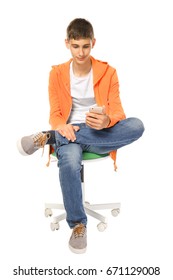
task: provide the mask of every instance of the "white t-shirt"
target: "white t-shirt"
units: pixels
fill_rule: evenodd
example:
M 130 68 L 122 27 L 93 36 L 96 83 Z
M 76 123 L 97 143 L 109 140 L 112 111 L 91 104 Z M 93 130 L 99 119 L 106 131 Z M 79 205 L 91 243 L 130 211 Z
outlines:
M 72 99 L 72 107 L 70 116 L 68 120 L 68 123 L 85 123 L 86 116 L 86 112 L 89 112 L 89 107 L 94 106 L 96 105 L 95 96 L 94 98 L 93 81 L 93 72 L 91 67 L 91 70 L 86 76 L 82 77 L 78 77 L 74 75 L 72 67 L 72 62 L 70 65 L 70 87 Z

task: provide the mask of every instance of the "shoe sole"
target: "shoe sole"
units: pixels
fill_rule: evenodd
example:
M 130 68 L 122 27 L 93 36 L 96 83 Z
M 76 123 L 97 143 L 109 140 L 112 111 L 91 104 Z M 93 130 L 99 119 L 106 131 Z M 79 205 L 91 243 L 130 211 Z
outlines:
M 78 254 L 82 254 L 85 253 L 87 248 L 86 247 L 82 249 L 78 249 L 74 248 L 73 247 L 69 245 L 69 249 L 74 253 Z
M 27 156 L 30 154 L 28 154 L 24 151 L 21 143 L 21 139 L 20 138 L 17 142 L 17 148 L 21 155 L 22 154 L 23 156 Z

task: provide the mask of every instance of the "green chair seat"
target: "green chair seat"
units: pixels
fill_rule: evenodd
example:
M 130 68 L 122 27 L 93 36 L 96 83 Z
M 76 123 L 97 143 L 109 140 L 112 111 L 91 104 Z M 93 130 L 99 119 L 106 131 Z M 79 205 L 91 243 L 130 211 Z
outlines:
M 102 158 L 106 157 L 110 154 L 98 154 L 90 152 L 83 152 L 82 156 L 82 160 L 90 160 Z M 56 153 L 54 152 L 53 151 L 52 156 L 56 157 Z
M 90 152 L 83 152 L 82 157 L 83 160 L 88 160 L 97 159 L 105 157 L 106 157 L 110 154 L 98 154 Z

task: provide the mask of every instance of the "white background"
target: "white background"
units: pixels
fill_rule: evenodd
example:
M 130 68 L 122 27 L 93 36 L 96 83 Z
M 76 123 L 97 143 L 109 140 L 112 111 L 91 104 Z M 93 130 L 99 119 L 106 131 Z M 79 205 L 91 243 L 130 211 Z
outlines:
M 172 79 L 173 46 L 172 39 L 172 30 L 173 22 L 171 1 L 137 0 L 109 0 L 105 1 L 51 0 L 5 0 L 0 2 L 0 32 L 1 36 L 0 51 L 0 89 L 1 171 L 0 204 L 1 210 L 0 229 L 1 279 L 35 279 L 39 276 L 13 276 L 13 269 L 18 267 L 27 268 L 33 267 L 44 268 L 65 268 L 69 265 L 73 268 L 95 268 L 105 271 L 96 276 L 95 279 L 118 279 L 112 276 L 108 276 L 104 273 L 109 266 L 148 266 L 160 266 L 161 276 L 116 276 L 120 279 L 172 279 L 172 256 L 173 244 L 172 217 L 173 213 L 171 188 L 173 187 L 172 172 L 172 101 L 171 96 L 173 92 Z M 118 172 L 114 174 L 112 161 L 86 165 L 87 196 L 91 203 L 120 201 L 122 205 L 120 217 L 112 218 L 108 210 L 108 228 L 102 234 L 96 229 L 97 221 L 89 217 L 88 228 L 88 249 L 85 255 L 75 255 L 68 250 L 68 242 L 71 232 L 64 220 L 59 231 L 52 232 L 49 227 L 49 219 L 44 218 L 44 202 L 54 202 L 61 201 L 61 196 L 56 165 L 46 168 L 47 150 L 41 158 L 41 151 L 30 157 L 21 157 L 16 148 L 16 142 L 19 137 L 49 128 L 48 119 L 49 115 L 48 92 L 48 77 L 51 65 L 62 63 L 71 57 L 64 44 L 66 28 L 70 21 L 76 17 L 84 17 L 93 24 L 97 42 L 92 54 L 95 58 L 106 61 L 116 68 L 119 76 L 122 103 L 128 118 L 132 116 L 141 118 L 145 126 L 145 132 L 142 138 L 136 142 L 119 150 L 117 160 Z M 40 279 L 59 279 L 58 276 L 40 276 Z M 79 276 L 83 279 L 95 278 L 94 276 Z

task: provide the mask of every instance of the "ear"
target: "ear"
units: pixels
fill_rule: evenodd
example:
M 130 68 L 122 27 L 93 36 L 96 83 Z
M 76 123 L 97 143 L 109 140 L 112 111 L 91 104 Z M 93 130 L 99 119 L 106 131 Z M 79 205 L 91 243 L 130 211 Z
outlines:
M 70 48 L 69 44 L 69 40 L 67 39 L 65 39 L 65 44 L 68 50 Z
M 96 41 L 95 37 L 92 41 L 92 49 L 95 45 Z

